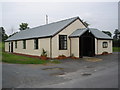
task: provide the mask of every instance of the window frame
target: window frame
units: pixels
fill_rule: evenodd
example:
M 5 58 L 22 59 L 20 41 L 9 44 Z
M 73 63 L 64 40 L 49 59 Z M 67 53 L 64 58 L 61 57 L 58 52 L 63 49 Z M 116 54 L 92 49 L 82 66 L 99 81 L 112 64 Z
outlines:
M 67 50 L 67 35 L 59 35 L 59 50 Z
M 103 48 L 108 48 L 108 42 L 103 42 L 102 45 Z
M 37 38 L 35 39 L 34 40 L 34 49 L 39 49 L 39 39 Z
M 15 41 L 15 47 L 17 50 L 17 41 Z
M 23 40 L 23 49 L 26 49 L 26 40 Z

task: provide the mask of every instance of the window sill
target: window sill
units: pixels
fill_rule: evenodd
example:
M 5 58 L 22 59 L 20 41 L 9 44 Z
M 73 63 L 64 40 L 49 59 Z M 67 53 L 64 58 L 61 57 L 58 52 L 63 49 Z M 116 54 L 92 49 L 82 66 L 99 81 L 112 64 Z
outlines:
M 61 50 L 68 50 L 66 49 L 58 49 Z

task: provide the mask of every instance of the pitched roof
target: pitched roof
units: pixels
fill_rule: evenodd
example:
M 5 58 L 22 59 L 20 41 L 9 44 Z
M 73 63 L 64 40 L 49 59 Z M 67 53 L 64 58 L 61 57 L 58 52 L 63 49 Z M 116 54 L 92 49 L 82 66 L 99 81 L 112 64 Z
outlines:
M 89 29 L 93 35 L 97 38 L 102 39 L 111 39 L 113 38 L 108 35 L 97 29 L 91 28 L 89 28 Z
M 87 31 L 87 28 L 81 28 L 83 29 L 78 29 L 72 33 L 69 37 L 79 37 Z
M 56 22 L 44 25 L 29 29 L 21 31 L 18 33 L 8 38 L 6 41 L 16 40 L 27 39 L 34 38 L 45 37 L 49 37 L 53 36 L 59 32 L 64 28 L 66 27 L 74 21 L 78 19 L 80 20 L 79 17 L 75 17 L 68 19 Z
M 79 37 L 87 31 L 89 30 L 94 36 L 95 37 L 99 39 L 113 39 L 111 37 L 99 30 L 94 28 L 85 28 L 81 29 L 78 29 L 72 33 L 69 37 Z

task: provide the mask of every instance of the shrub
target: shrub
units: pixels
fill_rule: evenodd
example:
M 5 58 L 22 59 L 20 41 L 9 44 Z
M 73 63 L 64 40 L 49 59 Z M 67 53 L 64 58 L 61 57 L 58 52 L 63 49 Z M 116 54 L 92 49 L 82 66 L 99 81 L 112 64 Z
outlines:
M 43 48 L 42 50 L 42 52 L 41 56 L 46 56 L 47 58 L 47 50 L 46 52 Z

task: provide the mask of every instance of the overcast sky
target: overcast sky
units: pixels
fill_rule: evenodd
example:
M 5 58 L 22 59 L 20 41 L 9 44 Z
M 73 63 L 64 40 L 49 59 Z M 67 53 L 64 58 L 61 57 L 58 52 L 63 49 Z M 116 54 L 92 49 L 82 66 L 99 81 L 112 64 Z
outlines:
M 24 22 L 28 23 L 30 28 L 42 25 L 46 24 L 45 23 L 45 15 L 47 14 L 49 18 L 49 23 L 54 22 L 65 19 L 73 17 L 78 16 L 82 19 L 88 22 L 91 25 L 88 27 L 96 28 L 100 30 L 108 30 L 112 32 L 117 28 L 118 28 L 118 3 L 116 2 L 35 2 L 22 2 L 5 2 L 1 4 L 0 5 L 0 9 L 2 6 L 2 25 L 5 29 L 7 34 L 11 35 L 13 31 L 14 32 L 18 31 L 19 25 L 20 23 Z

